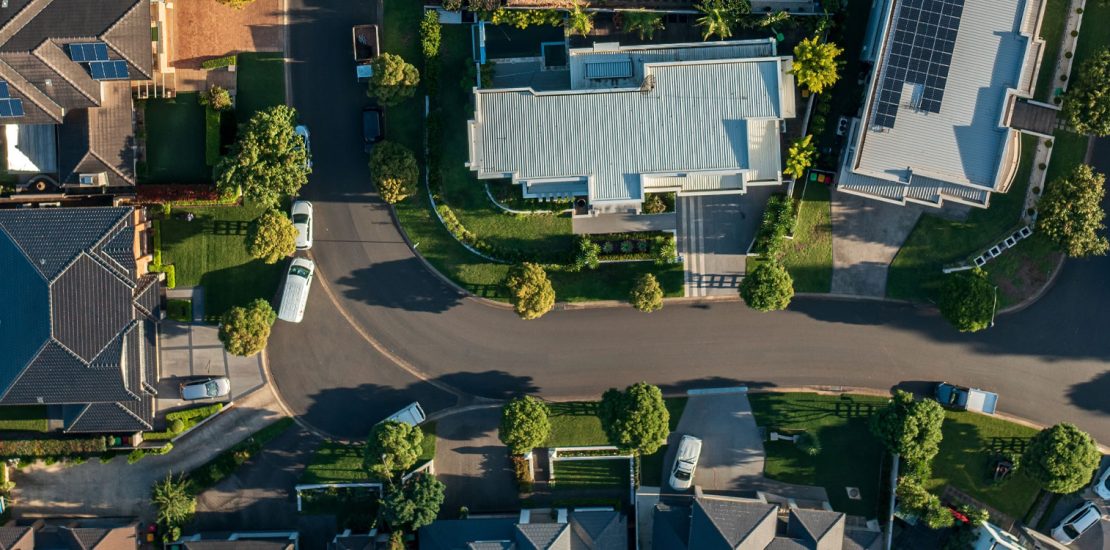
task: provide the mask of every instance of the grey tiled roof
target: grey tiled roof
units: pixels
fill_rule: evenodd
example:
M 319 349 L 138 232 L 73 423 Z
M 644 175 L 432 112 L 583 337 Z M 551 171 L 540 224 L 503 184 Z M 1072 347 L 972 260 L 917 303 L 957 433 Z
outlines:
M 880 550 L 883 546 L 882 533 L 877 531 L 873 531 L 853 529 L 849 529 L 845 531 L 843 550 Z
M 338 536 L 329 546 L 329 550 L 375 550 L 380 546 L 385 545 L 378 545 L 374 537 L 367 535 L 349 535 L 345 536 Z
M 121 227 L 116 230 L 115 234 L 108 237 L 105 243 L 101 248 L 102 257 L 115 264 L 113 267 L 117 267 L 123 274 L 131 273 L 135 270 L 134 245 L 134 232 L 127 227 Z
M 845 518 L 845 514 L 831 511 L 795 508 L 790 510 L 788 530 L 791 537 L 810 540 L 816 543 L 821 541 L 828 536 L 842 537 Z
M 466 550 L 514 550 L 518 547 L 513 543 L 509 541 L 483 541 L 479 542 L 473 542 L 466 545 Z
M 582 542 L 585 548 L 604 550 L 619 550 L 627 547 L 627 527 L 622 514 L 615 511 L 597 511 L 581 512 L 575 511 L 570 513 L 570 521 L 572 529 L 578 540 Z
M 57 341 L 87 362 L 91 362 L 111 342 L 118 339 L 119 332 L 135 317 L 132 308 L 132 288 L 123 280 L 86 254 L 82 255 L 51 284 L 51 302 L 53 335 Z M 97 315 L 89 315 L 89 311 L 96 311 Z
M 85 173 L 107 173 L 110 186 L 131 185 L 135 183 L 135 144 L 132 125 L 132 99 L 129 81 L 113 81 L 102 83 L 103 98 L 101 108 L 74 110 L 67 113 L 59 133 L 59 173 L 62 183 L 68 185 L 79 185 L 78 175 Z
M 81 252 L 91 249 L 132 213 L 130 208 L 115 207 L 111 208 L 65 208 L 41 209 L 0 210 L 0 229 L 19 245 L 30 261 L 47 280 L 52 280 Z
M 14 526 L 0 526 L 0 550 L 28 550 L 32 547 L 25 545 L 29 543 L 33 543 L 33 536 L 28 540 L 23 540 L 31 533 L 32 529 L 29 525 L 20 527 Z
M 97 548 L 97 545 L 113 530 L 108 528 L 98 528 L 92 527 L 78 528 L 60 527 L 59 532 L 63 538 L 70 546 L 73 550 L 91 550 Z
M 556 523 L 538 523 L 536 524 L 520 524 L 516 526 L 517 535 L 516 539 L 520 548 L 527 550 L 570 549 L 568 525 Z
M 120 370 L 116 368 L 90 368 L 54 341 L 49 341 L 32 363 L 26 367 L 21 376 L 13 383 L 0 401 L 0 405 L 29 404 L 42 403 L 78 403 L 103 402 L 138 399 L 125 388 Z
M 691 511 L 689 507 L 682 506 L 674 507 L 659 502 L 652 512 L 652 544 L 654 550 L 687 550 Z
M 769 522 L 775 523 L 777 507 L 772 504 L 721 499 L 697 498 L 693 509 L 689 540 L 690 548 L 712 550 L 718 548 L 734 549 L 747 540 L 759 528 Z
M 183 542 L 179 547 L 185 550 L 291 550 L 294 546 L 292 542 L 284 539 L 278 540 L 245 539 L 243 540 L 207 540 Z
M 799 540 L 786 537 L 775 537 L 770 544 L 764 550 L 810 550 L 815 547 L 806 544 Z

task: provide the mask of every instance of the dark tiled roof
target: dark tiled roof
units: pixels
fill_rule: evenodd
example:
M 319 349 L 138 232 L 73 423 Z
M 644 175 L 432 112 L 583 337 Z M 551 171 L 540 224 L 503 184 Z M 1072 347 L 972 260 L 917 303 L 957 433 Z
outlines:
M 828 537 L 842 538 L 844 529 L 845 517 L 843 513 L 822 510 L 804 509 L 795 508 L 790 510 L 788 526 L 788 532 L 791 537 L 808 541 L 816 544 Z
M 511 541 L 484 541 L 480 542 L 474 542 L 470 543 L 466 546 L 466 550 L 515 550 L 517 547 Z
M 8 234 L 22 249 L 30 261 L 48 280 L 52 280 L 82 252 L 92 249 L 103 239 L 131 215 L 131 208 L 116 207 L 112 208 L 68 208 L 0 210 L 0 230 Z
M 51 284 L 51 302 L 53 335 L 56 340 L 87 362 L 93 361 L 107 345 L 118 338 L 120 332 L 135 317 L 132 308 L 132 288 L 114 273 L 86 254 L 82 255 Z M 97 316 L 89 315 L 89 311 L 97 311 Z
M 15 526 L 0 527 L 0 550 L 33 550 L 33 531 L 32 527 L 28 526 L 19 527 Z
M 627 548 L 627 527 L 622 514 L 615 511 L 595 511 L 583 512 L 575 511 L 570 513 L 570 521 L 573 532 L 577 538 L 586 548 L 604 550 L 611 549 L 615 550 Z
M 9 236 L 0 231 L 0 266 L 3 266 L 0 289 L 0 348 L 4 350 L 0 362 L 0 395 L 19 375 L 28 363 L 36 356 L 46 340 L 50 338 L 50 310 L 45 305 L 49 303 L 49 291 L 47 283 L 37 269 L 27 261 L 24 254 Z
M 540 524 L 516 524 L 516 540 L 520 548 L 524 550 L 545 550 L 556 548 L 569 549 L 569 539 L 568 524 L 548 523 Z
M 110 186 L 133 185 L 135 181 L 135 142 L 132 124 L 132 100 L 129 82 L 125 81 L 102 82 L 103 96 L 101 107 L 94 109 L 84 109 L 71 111 L 66 115 L 59 133 L 59 174 L 64 185 L 79 185 L 79 174 L 107 173 Z
M 367 535 L 348 535 L 346 536 L 338 536 L 329 546 L 329 550 L 375 550 L 380 547 L 386 547 L 383 545 L 378 545 L 374 537 Z
M 64 430 L 68 433 L 94 433 L 117 432 L 132 432 L 152 429 L 151 424 L 141 419 L 120 403 L 94 403 L 86 406 L 85 410 L 80 414 L 72 424 Z
M 49 341 L 35 359 L 23 372 L 0 401 L 0 405 L 28 404 L 43 403 L 74 403 L 109 402 L 138 399 L 124 387 L 121 371 L 117 368 L 90 368 L 54 341 Z
M 843 550 L 881 550 L 883 546 L 882 536 L 881 532 L 875 531 L 852 529 L 847 529 L 845 532 Z
M 653 511 L 652 520 L 652 545 L 654 550 L 687 550 L 689 537 L 691 508 L 684 506 L 669 506 L 659 502 Z
M 115 264 L 109 267 L 116 267 L 119 272 L 125 275 L 135 271 L 134 231 L 129 227 L 125 226 L 116 229 L 116 233 L 106 239 L 105 243 L 101 248 L 102 258 Z
M 287 540 L 261 540 L 254 539 L 250 540 L 237 540 L 233 541 L 225 540 L 209 540 L 193 541 L 180 543 L 180 548 L 187 550 L 290 550 L 294 547 L 293 543 Z
M 690 548 L 710 550 L 721 548 L 732 549 L 737 547 L 767 522 L 776 522 L 777 507 L 771 504 L 723 499 L 698 498 L 694 502 L 689 539 Z
M 775 537 L 770 544 L 764 550 L 811 550 L 816 547 L 808 545 L 799 540 L 781 536 L 779 537 Z
M 419 529 L 420 550 L 457 550 L 463 548 L 468 548 L 468 544 L 475 541 L 510 541 L 515 540 L 515 530 L 516 520 L 512 518 L 473 518 L 464 520 L 441 520 Z

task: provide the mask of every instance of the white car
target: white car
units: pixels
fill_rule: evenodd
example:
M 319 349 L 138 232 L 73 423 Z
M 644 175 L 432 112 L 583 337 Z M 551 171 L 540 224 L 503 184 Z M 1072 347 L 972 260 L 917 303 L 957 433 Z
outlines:
M 304 148 L 306 156 L 305 165 L 308 171 L 312 171 L 312 166 L 310 142 L 310 136 L 309 131 L 305 125 L 297 125 L 295 128 L 295 133 L 303 139 Z
M 181 399 L 188 401 L 217 398 L 227 396 L 230 391 L 230 382 L 228 378 L 224 377 L 208 378 L 181 384 L 179 387 L 181 392 Z
M 277 318 L 289 322 L 298 323 L 302 321 L 315 268 L 314 262 L 306 258 L 294 258 L 291 263 L 286 276 L 281 302 L 278 309 Z
M 1064 519 L 1052 530 L 1051 534 L 1054 539 L 1064 544 L 1070 544 L 1080 537 L 1089 529 L 1101 521 L 1101 512 L 1093 502 L 1087 501 Z
M 1101 476 L 1098 479 L 1094 487 L 1096 494 L 1101 498 L 1110 502 L 1110 466 L 1108 466 Z
M 409 405 L 382 421 L 382 422 L 393 421 L 407 424 L 414 427 L 418 426 L 426 420 L 426 414 L 418 402 L 414 402 Z
M 295 201 L 292 206 L 291 213 L 292 222 L 298 233 L 296 240 L 296 249 L 301 250 L 306 250 L 311 249 L 313 242 L 313 206 L 311 202 L 305 201 Z
M 692 486 L 696 468 L 699 459 L 703 441 L 693 436 L 685 435 L 680 440 L 669 482 L 672 487 L 677 490 L 686 490 Z

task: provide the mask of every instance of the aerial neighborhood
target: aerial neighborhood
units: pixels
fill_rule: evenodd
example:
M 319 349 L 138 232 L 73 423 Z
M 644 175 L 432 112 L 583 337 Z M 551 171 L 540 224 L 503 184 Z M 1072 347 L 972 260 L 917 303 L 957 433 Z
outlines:
M 0 14 L 0 550 L 479 550 L 916 550 L 1110 549 L 1110 268 L 1105 174 L 1110 170 L 1110 0 L 3 0 Z

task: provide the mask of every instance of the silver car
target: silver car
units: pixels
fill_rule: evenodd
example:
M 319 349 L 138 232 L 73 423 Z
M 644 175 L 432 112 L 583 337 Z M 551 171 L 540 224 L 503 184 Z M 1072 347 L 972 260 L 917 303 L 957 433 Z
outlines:
M 302 138 L 306 157 L 305 162 L 305 166 L 308 171 L 312 171 L 312 164 L 310 142 L 310 133 L 306 126 L 302 125 L 297 125 L 295 128 L 295 133 Z
M 291 213 L 291 218 L 294 226 L 297 230 L 296 247 L 299 250 L 306 250 L 311 249 L 313 242 L 313 206 L 311 202 L 305 201 L 295 201 L 292 206 Z
M 1065 518 L 1052 530 L 1051 534 L 1054 539 L 1066 545 L 1070 544 L 1080 537 L 1089 529 L 1101 521 L 1101 513 L 1096 505 L 1092 502 L 1086 501 L 1079 507 Z
M 669 482 L 672 487 L 677 490 L 686 490 L 692 486 L 696 468 L 702 447 L 702 439 L 684 434 L 679 443 Z
M 227 396 L 230 391 L 230 380 L 226 377 L 213 377 L 180 384 L 181 399 L 188 401 L 217 398 Z

